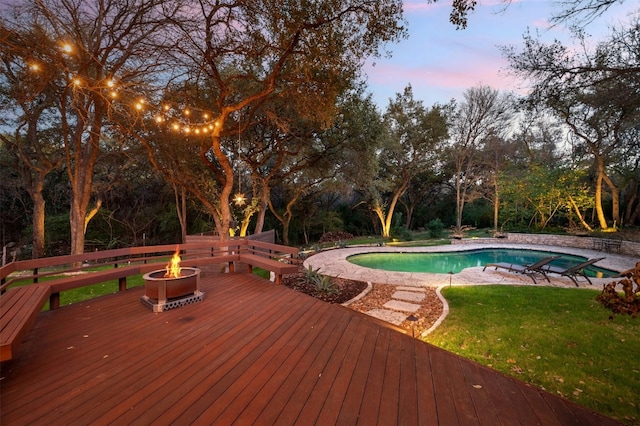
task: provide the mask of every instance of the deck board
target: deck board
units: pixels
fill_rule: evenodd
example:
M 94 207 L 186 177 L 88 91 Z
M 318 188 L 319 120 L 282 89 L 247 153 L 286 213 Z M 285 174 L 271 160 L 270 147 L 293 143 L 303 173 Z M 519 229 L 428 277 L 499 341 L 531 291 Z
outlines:
M 349 309 L 324 303 L 310 297 L 240 271 L 232 274 L 202 276 L 203 301 L 161 313 L 153 313 L 139 302 L 144 289 L 136 288 L 40 314 L 14 360 L 3 363 L 0 385 L 0 423 L 13 425 L 48 424 L 54 419 L 56 424 L 297 424 L 486 424 L 618 424 L 575 404 L 400 333 Z

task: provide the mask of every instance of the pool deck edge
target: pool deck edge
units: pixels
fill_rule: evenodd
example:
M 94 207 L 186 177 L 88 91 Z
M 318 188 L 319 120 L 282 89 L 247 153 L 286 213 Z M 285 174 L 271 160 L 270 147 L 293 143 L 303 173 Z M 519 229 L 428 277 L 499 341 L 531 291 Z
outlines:
M 481 267 L 467 268 L 455 274 L 414 273 L 386 271 L 362 267 L 349 262 L 347 258 L 354 254 L 378 252 L 456 252 L 492 248 L 505 248 L 538 250 L 582 256 L 589 259 L 594 258 L 605 257 L 597 266 L 617 271 L 632 269 L 640 259 L 592 250 L 542 245 L 512 244 L 497 243 L 489 244 L 445 245 L 422 247 L 359 246 L 326 250 L 309 257 L 304 262 L 304 267 L 316 269 L 322 274 L 337 277 L 381 284 L 436 287 L 446 285 L 480 285 L 493 284 L 534 285 L 533 281 L 527 276 L 503 271 L 485 270 Z M 558 287 L 576 287 L 570 279 L 556 276 L 549 276 L 551 283 L 539 279 L 537 284 Z M 612 278 L 591 278 L 592 286 L 582 279 L 579 287 L 601 289 L 603 284 L 611 282 Z

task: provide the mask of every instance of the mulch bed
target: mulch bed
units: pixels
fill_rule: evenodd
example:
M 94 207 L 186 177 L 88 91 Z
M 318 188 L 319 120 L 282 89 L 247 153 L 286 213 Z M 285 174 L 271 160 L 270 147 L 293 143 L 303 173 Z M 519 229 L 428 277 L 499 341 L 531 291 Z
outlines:
M 366 282 L 337 278 L 331 280 L 339 289 L 338 294 L 319 293 L 314 285 L 306 281 L 304 272 L 302 269 L 299 273 L 283 276 L 283 285 L 317 298 L 328 303 L 343 304 L 363 292 L 367 286 Z M 418 317 L 418 321 L 405 321 L 399 326 L 407 330 L 413 329 L 413 333 L 417 336 L 432 326 L 443 312 L 443 304 L 437 296 L 435 288 L 426 287 L 426 297 L 421 303 L 421 307 L 414 315 Z M 374 309 L 381 309 L 386 302 L 392 300 L 392 294 L 396 291 L 396 286 L 385 284 L 379 284 L 373 283 L 371 291 L 361 299 L 348 305 L 348 308 L 364 313 Z
M 345 303 L 358 295 L 367 288 L 367 284 L 364 282 L 337 278 L 333 278 L 332 281 L 338 288 L 338 293 L 324 293 L 318 292 L 315 286 L 305 280 L 305 274 L 302 269 L 298 274 L 291 274 L 283 276 L 283 284 L 290 288 L 304 293 L 317 298 L 328 303 L 337 304 Z

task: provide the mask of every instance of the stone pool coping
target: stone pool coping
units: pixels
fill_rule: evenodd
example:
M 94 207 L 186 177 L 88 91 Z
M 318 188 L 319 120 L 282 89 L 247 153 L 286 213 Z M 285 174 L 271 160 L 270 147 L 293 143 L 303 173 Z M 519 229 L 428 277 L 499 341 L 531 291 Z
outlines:
M 421 247 L 359 246 L 326 250 L 311 256 L 304 261 L 304 268 L 318 269 L 321 274 L 348 279 L 383 284 L 425 287 L 438 287 L 446 285 L 477 285 L 496 284 L 533 285 L 531 278 L 520 274 L 490 269 L 483 271 L 483 267 L 466 268 L 459 273 L 453 274 L 418 273 L 386 271 L 363 267 L 350 263 L 346 258 L 355 254 L 377 252 L 456 252 L 490 248 L 508 248 L 537 250 L 582 256 L 588 259 L 606 257 L 595 265 L 617 271 L 623 271 L 633 268 L 640 259 L 628 256 L 584 249 L 543 245 L 501 243 L 492 244 L 484 243 L 480 244 L 448 245 Z M 570 278 L 549 275 L 550 283 L 543 279 L 538 279 L 538 285 L 546 285 L 576 288 Z M 603 284 L 611 282 L 612 278 L 591 278 L 592 286 L 583 280 L 578 280 L 581 287 L 596 289 L 601 289 Z

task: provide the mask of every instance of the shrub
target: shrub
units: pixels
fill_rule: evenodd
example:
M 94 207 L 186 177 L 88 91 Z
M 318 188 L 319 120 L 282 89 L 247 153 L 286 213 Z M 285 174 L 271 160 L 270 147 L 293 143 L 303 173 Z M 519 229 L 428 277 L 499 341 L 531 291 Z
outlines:
M 390 236 L 395 239 L 402 241 L 411 241 L 413 240 L 413 236 L 411 232 L 407 229 L 402 226 L 398 227 L 392 227 L 390 231 Z
M 327 232 L 322 235 L 319 241 L 320 243 L 331 242 L 338 242 L 355 238 L 353 235 L 347 232 L 331 231 L 333 232 Z
M 427 225 L 427 229 L 429 230 L 429 234 L 431 238 L 441 238 L 444 229 L 444 225 L 440 219 L 438 218 L 431 220 Z
M 319 273 L 317 269 L 313 270 L 310 264 L 309 266 L 305 271 L 305 276 L 304 278 L 306 282 L 312 284 L 315 288 L 317 293 L 322 294 L 334 294 L 339 292 L 338 286 L 333 282 L 330 276 L 324 276 Z
M 333 282 L 330 276 L 319 276 L 314 280 L 314 284 L 317 292 L 321 294 L 334 294 L 339 292 L 338 286 Z
M 615 314 L 626 314 L 630 315 L 635 319 L 640 312 L 640 262 L 637 262 L 636 268 L 622 273 L 625 278 L 617 282 L 612 282 L 604 286 L 602 292 L 596 299 L 604 306 L 609 309 Z M 617 291 L 616 286 L 622 286 L 623 294 Z

